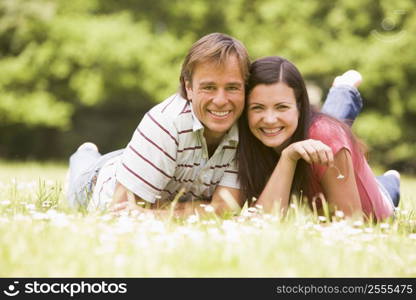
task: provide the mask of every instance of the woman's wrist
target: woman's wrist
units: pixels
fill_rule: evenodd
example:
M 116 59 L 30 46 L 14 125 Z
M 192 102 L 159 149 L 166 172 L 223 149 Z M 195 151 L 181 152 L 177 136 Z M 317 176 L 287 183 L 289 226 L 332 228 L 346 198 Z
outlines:
M 296 164 L 299 158 L 298 157 L 294 151 L 291 151 L 293 150 L 289 148 L 291 147 L 289 144 L 289 146 L 282 150 L 281 154 L 280 159 L 282 159 L 286 161 L 292 162 L 292 163 Z

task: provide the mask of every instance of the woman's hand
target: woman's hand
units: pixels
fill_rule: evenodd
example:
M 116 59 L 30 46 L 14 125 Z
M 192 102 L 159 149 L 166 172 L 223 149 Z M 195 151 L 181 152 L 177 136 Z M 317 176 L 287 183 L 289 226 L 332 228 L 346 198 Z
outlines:
M 318 140 L 309 139 L 302 141 L 296 142 L 291 144 L 282 151 L 281 156 L 282 157 L 289 159 L 296 163 L 301 158 L 310 164 L 318 164 L 330 166 L 333 166 L 334 162 L 334 158 L 332 150 L 330 147 Z

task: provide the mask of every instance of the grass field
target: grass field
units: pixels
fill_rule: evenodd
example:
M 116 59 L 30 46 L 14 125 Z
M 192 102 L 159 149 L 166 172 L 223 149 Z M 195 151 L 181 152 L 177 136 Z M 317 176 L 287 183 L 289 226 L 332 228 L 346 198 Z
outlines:
M 402 177 L 402 200 L 396 218 L 379 224 L 368 224 L 345 220 L 341 217 L 332 222 L 316 217 L 304 208 L 293 205 L 286 220 L 279 220 L 276 216 L 258 214 L 253 209 L 243 210 L 240 216 L 230 219 L 220 219 L 214 216 L 203 219 L 195 215 L 185 220 L 159 220 L 149 215 L 113 217 L 105 214 L 85 214 L 69 211 L 65 205 L 62 192 L 62 187 L 66 169 L 64 164 L 12 163 L 0 162 L 0 228 L 1 244 L 0 251 L 0 277 L 416 277 L 416 198 L 414 194 L 416 178 Z

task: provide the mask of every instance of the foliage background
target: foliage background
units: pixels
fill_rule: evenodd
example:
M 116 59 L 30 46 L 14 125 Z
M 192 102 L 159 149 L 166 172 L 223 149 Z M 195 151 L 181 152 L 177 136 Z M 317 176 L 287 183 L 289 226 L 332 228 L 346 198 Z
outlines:
M 253 59 L 268 55 L 281 55 L 296 63 L 310 85 L 318 87 L 324 96 L 334 77 L 353 67 L 363 73 L 364 83 L 360 89 L 365 101 L 365 109 L 353 129 L 369 145 L 371 162 L 409 172 L 416 172 L 415 124 L 416 110 L 416 65 L 415 61 L 416 37 L 415 4 L 413 0 L 335 0 L 310 1 L 290 0 L 241 0 L 219 1 L 185 0 L 180 1 L 158 0 L 88 0 L 0 0 L 0 157 L 10 159 L 66 159 L 80 143 L 87 140 L 94 141 L 104 153 L 125 146 L 144 112 L 176 91 L 181 63 L 190 45 L 205 34 L 218 31 L 233 35 L 245 43 Z

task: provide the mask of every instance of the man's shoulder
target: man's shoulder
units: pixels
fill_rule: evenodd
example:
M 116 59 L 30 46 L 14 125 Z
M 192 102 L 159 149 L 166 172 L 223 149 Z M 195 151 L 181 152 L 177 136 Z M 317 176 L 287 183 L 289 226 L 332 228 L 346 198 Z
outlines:
M 149 112 L 152 113 L 160 115 L 163 119 L 163 117 L 171 119 L 173 118 L 174 119 L 181 115 L 185 113 L 190 112 L 190 105 L 188 100 L 184 99 L 181 95 L 177 94 L 174 94 L 152 108 Z
M 180 131 L 184 128 L 193 127 L 193 120 L 190 102 L 182 97 L 178 94 L 175 94 L 153 107 L 147 114 L 148 120 L 158 124 L 164 127 L 176 128 L 176 130 Z

